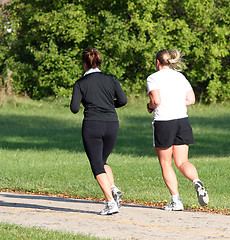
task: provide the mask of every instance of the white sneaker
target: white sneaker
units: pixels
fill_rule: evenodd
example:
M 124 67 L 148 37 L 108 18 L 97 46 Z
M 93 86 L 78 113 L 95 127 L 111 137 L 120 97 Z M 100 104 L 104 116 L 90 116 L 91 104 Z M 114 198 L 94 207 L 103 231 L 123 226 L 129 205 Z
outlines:
M 209 201 L 209 197 L 207 192 L 204 187 L 203 183 L 200 181 L 196 181 L 194 184 L 195 190 L 197 191 L 197 195 L 199 203 L 201 206 L 205 206 L 207 205 Z
M 106 207 L 101 211 L 98 213 L 101 215 L 111 215 L 119 212 L 119 210 L 116 202 L 114 200 L 106 203 Z
M 181 200 L 179 200 L 175 202 L 172 201 L 169 205 L 164 206 L 164 210 L 169 211 L 180 211 L 184 210 L 183 204 Z
M 112 193 L 113 197 L 117 204 L 118 208 L 122 207 L 121 206 L 122 200 L 121 201 L 122 193 L 117 187 L 113 187 L 112 189 Z

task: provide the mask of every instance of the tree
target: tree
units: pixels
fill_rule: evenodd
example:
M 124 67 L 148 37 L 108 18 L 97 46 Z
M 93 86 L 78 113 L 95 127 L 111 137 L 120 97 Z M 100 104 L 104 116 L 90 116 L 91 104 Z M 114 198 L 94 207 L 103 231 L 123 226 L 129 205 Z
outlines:
M 71 4 L 66 1 L 66 3 L 60 4 L 62 1 L 55 3 L 44 4 L 44 1 L 25 1 L 15 0 L 7 7 L 10 12 L 10 22 L 17 27 L 17 40 L 11 45 L 10 58 L 6 60 L 5 65 L 13 71 L 14 87 L 19 93 L 26 91 L 28 95 L 34 98 L 39 98 L 53 94 L 58 95 L 69 95 L 71 87 L 75 78 L 80 76 L 82 71 L 80 64 L 79 55 L 80 51 L 79 46 L 86 36 L 87 28 L 86 14 L 80 5 Z
M 9 68 L 13 71 L 14 87 L 19 93 L 26 91 L 31 97 L 36 98 L 52 95 L 69 95 L 73 84 L 81 75 L 83 70 L 80 58 L 82 50 L 87 47 L 95 47 L 99 49 L 103 57 L 102 70 L 117 76 L 127 94 L 132 94 L 136 96 L 146 91 L 146 77 L 155 70 L 154 58 L 157 51 L 165 48 L 170 49 L 177 48 L 184 54 L 187 65 L 185 72 L 195 91 L 196 95 L 201 101 L 210 102 L 226 101 L 230 98 L 229 63 L 229 5 L 227 0 L 142 0 L 100 1 L 90 0 L 86 1 L 80 0 L 15 0 L 4 9 L 10 12 L 10 21 L 18 37 L 11 44 L 2 66 L 2 70 Z

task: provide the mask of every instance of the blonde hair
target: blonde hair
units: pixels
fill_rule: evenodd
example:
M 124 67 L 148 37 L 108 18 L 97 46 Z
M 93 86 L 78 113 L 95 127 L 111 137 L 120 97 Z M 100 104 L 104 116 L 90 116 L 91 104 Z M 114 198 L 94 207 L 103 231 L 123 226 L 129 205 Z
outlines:
M 82 58 L 83 62 L 87 64 L 88 69 L 93 68 L 100 68 L 102 62 L 102 58 L 101 55 L 97 49 L 93 48 L 88 48 L 84 50 L 82 54 Z
M 169 66 L 173 68 L 175 70 L 180 71 L 185 67 L 185 63 L 184 63 L 180 52 L 176 49 L 174 49 L 170 52 L 169 50 L 165 49 L 161 50 L 156 53 L 156 59 L 159 60 L 160 64 L 165 66 Z

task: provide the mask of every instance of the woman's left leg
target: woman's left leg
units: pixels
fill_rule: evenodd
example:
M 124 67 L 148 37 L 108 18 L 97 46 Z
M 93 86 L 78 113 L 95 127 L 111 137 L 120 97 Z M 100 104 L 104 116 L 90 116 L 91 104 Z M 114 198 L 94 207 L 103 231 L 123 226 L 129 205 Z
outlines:
M 115 185 L 114 180 L 114 178 L 112 170 L 110 166 L 106 164 L 107 165 L 104 165 L 105 170 L 107 174 L 109 182 L 110 182 L 110 186 Z
M 107 173 L 102 173 L 98 175 L 97 174 L 96 179 L 99 185 L 103 192 L 104 196 L 105 196 L 107 201 L 109 201 L 113 198 L 111 188 L 111 184 L 109 179 Z
M 158 157 L 162 172 L 162 175 L 165 182 L 172 196 L 173 195 L 177 195 L 178 193 L 178 183 L 176 175 L 172 167 L 172 152 L 173 146 L 169 148 L 161 148 L 155 147 L 155 151 Z
M 173 146 L 169 147 L 171 148 L 157 148 L 156 146 L 155 150 L 159 160 L 161 166 L 162 172 L 163 177 L 166 184 L 171 194 L 172 198 L 172 200 L 170 204 L 164 207 L 165 210 L 170 211 L 179 211 L 184 209 L 183 206 L 182 202 L 180 199 L 178 189 L 178 183 L 176 175 L 173 168 L 172 167 L 172 156 Z

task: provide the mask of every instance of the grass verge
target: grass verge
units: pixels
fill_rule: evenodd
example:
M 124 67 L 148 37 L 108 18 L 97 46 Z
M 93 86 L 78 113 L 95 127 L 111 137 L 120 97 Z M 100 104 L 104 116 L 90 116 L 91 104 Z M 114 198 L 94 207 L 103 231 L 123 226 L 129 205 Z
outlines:
M 1 240 L 14 240 L 18 239 L 23 240 L 27 240 L 31 239 L 36 240 L 64 240 L 62 239 L 69 240 L 75 240 L 79 239 L 84 240 L 104 240 L 101 238 L 97 238 L 90 235 L 75 234 L 65 233 L 64 233 L 60 231 L 46 230 L 38 228 L 33 227 L 31 228 L 27 227 L 23 227 L 19 225 L 3 223 L 0 224 Z
M 68 100 L 60 101 L 34 101 L 27 99 L 18 99 L 0 106 L 0 162 L 1 166 L 0 173 L 0 189 L 6 191 L 14 191 L 73 197 L 75 198 L 104 199 L 103 195 L 91 172 L 89 164 L 83 148 L 81 136 L 81 124 L 83 117 L 82 111 L 76 115 L 70 113 Z M 117 186 L 123 191 L 124 201 L 150 205 L 162 206 L 170 201 L 170 195 L 162 179 L 160 167 L 152 146 L 152 128 L 151 124 L 153 116 L 148 114 L 146 110 L 146 99 L 130 100 L 127 106 L 118 110 L 120 122 L 120 130 L 116 146 L 108 161 L 112 168 Z M 178 178 L 180 194 L 185 207 L 193 210 L 218 212 L 229 214 L 230 205 L 229 172 L 230 148 L 230 124 L 229 120 L 230 112 L 230 103 L 206 106 L 202 105 L 189 106 L 189 114 L 194 133 L 196 143 L 190 146 L 189 158 L 196 167 L 200 177 L 209 193 L 211 203 L 206 207 L 201 209 L 197 201 L 196 193 L 191 182 L 185 179 L 175 167 Z

